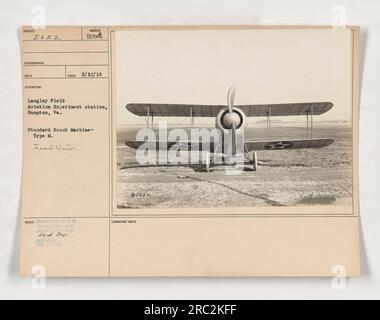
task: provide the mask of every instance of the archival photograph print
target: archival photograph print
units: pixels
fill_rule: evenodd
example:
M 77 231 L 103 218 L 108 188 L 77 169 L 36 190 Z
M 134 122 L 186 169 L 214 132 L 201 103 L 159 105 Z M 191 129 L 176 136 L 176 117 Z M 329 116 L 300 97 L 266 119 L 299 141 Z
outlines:
M 352 202 L 353 157 L 352 144 L 352 94 L 352 35 L 349 30 L 280 28 L 236 28 L 232 29 L 214 28 L 185 29 L 180 32 L 174 28 L 163 29 L 131 30 L 116 31 L 113 40 L 115 155 L 114 159 L 115 199 L 117 209 L 186 208 L 296 206 L 350 206 Z

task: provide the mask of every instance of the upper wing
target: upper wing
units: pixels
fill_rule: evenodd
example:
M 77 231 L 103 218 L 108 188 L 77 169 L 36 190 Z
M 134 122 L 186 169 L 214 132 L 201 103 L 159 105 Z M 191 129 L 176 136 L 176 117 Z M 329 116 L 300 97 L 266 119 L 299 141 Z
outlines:
M 180 104 L 157 104 L 135 103 L 131 103 L 126 106 L 127 110 L 139 116 L 145 116 L 150 115 L 164 117 L 216 117 L 220 110 L 228 106 L 222 105 L 202 105 Z M 295 116 L 311 114 L 318 115 L 322 114 L 330 110 L 333 106 L 333 104 L 329 102 L 317 102 L 313 103 L 301 103 L 279 104 L 251 105 L 236 105 L 236 107 L 240 109 L 249 117 L 260 117 L 269 115 L 273 116 Z
M 133 103 L 126 106 L 127 110 L 137 115 L 142 116 L 152 115 L 156 116 L 165 117 L 191 117 L 189 116 L 198 117 L 216 117 L 220 110 L 226 107 L 222 105 L 201 105 L 179 104 L 139 104 Z
M 245 144 L 248 151 L 275 150 L 300 149 L 315 148 L 321 148 L 330 145 L 335 141 L 332 139 L 309 139 L 307 140 L 286 140 L 264 141 L 246 141 Z M 216 144 L 212 141 L 208 144 L 204 144 L 197 142 L 188 141 L 178 142 L 171 142 L 149 141 L 126 141 L 125 144 L 130 147 L 135 149 L 139 148 L 142 144 L 147 143 L 151 143 L 155 144 L 156 151 L 163 148 L 168 150 L 175 145 L 179 148 L 181 145 L 187 148 L 187 150 L 191 150 L 192 145 L 198 148 L 198 144 L 205 150 L 212 152 L 221 151 L 221 147 L 220 144 Z
M 321 148 L 330 145 L 335 141 L 332 139 L 308 139 L 306 140 L 287 140 L 265 141 L 246 141 L 245 144 L 248 150 L 249 151 L 272 150 L 277 150 L 298 149 L 317 148 Z
M 249 117 L 257 117 L 266 116 L 269 114 L 272 116 L 297 116 L 311 114 L 315 115 L 319 115 L 325 113 L 330 110 L 333 106 L 333 104 L 329 102 L 316 102 L 314 103 L 297 103 L 283 104 L 261 105 L 248 105 L 236 106 L 240 109 Z

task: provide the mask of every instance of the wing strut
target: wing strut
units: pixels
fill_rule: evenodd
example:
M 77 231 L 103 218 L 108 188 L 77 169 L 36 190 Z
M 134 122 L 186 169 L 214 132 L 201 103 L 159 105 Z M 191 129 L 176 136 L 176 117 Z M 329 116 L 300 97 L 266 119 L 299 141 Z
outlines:
M 194 124 L 193 108 L 191 105 L 190 110 L 190 128 L 193 128 Z
M 313 104 L 311 104 L 310 110 L 307 111 L 306 116 L 306 125 L 307 135 L 307 139 L 313 139 L 313 119 L 314 111 Z M 309 124 L 309 114 L 310 116 L 310 127 Z
M 271 115 L 272 113 L 271 106 L 268 107 L 267 120 L 267 139 L 270 140 L 271 138 Z
M 314 115 L 313 108 L 313 103 L 311 106 L 311 133 L 310 138 L 313 139 L 313 113 Z
M 147 119 L 146 117 L 147 128 L 151 127 L 150 126 L 150 108 L 148 105 L 146 111 L 147 109 Z

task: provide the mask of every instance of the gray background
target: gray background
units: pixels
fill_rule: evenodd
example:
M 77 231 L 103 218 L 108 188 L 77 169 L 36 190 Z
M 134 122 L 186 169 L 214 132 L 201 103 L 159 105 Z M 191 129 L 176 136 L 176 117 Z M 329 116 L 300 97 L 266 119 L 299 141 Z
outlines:
M 36 299 L 53 298 L 72 299 L 79 298 L 146 299 L 153 298 L 172 299 L 177 298 L 249 299 L 306 298 L 319 299 L 380 298 L 380 250 L 379 175 L 377 165 L 380 154 L 378 126 L 380 115 L 380 109 L 376 110 L 380 97 L 378 88 L 380 69 L 380 41 L 380 2 L 376 0 L 312 0 L 308 1 L 298 0 L 281 1 L 269 0 L 261 1 L 239 0 L 112 0 L 104 1 L 84 0 L 80 2 L 73 0 L 63 2 L 18 0 L 2 2 L 0 14 L 1 53 L 0 58 L 0 150 L 0 298 L 27 298 Z M 22 110 L 19 26 L 32 24 L 33 15 L 32 8 L 36 5 L 45 5 L 47 25 L 138 25 L 171 24 L 331 24 L 334 20 L 333 6 L 341 5 L 345 7 L 348 25 L 362 25 L 362 88 L 360 126 L 360 186 L 363 274 L 361 278 L 348 280 L 346 290 L 333 291 L 331 279 L 47 279 L 46 290 L 34 290 L 31 279 L 18 277 L 18 266 L 20 222 L 20 188 L 22 137 Z

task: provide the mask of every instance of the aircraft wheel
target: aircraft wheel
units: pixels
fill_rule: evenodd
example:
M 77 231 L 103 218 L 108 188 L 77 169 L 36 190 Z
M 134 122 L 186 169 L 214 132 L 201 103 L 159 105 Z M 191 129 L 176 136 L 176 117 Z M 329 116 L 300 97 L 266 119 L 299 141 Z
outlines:
M 253 171 L 257 171 L 258 163 L 257 157 L 257 153 L 256 152 L 252 152 L 252 165 Z
M 206 152 L 206 162 L 205 167 L 206 165 L 206 171 L 209 172 L 210 170 L 210 163 L 211 165 L 210 157 L 210 153 L 208 152 Z

